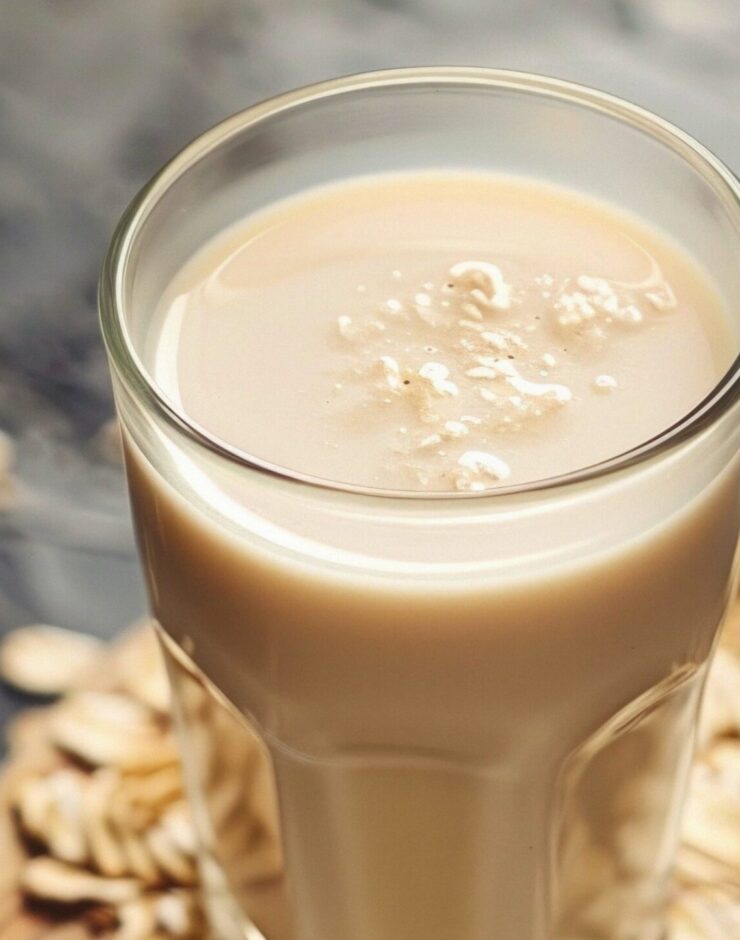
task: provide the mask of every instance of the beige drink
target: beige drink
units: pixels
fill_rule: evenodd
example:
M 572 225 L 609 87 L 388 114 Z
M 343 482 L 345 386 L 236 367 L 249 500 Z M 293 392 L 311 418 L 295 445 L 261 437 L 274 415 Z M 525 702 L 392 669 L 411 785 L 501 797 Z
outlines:
M 167 393 L 199 426 L 248 454 L 320 478 L 351 484 L 409 490 L 461 490 L 538 480 L 592 465 L 638 445 L 681 418 L 709 392 L 733 360 L 733 339 L 718 297 L 693 263 L 653 232 L 595 202 L 539 184 L 478 174 L 416 174 L 337 185 L 272 209 L 216 239 L 175 280 L 162 303 L 162 328 L 152 336 L 152 366 Z M 493 452 L 492 472 L 459 464 L 467 452 Z
M 578 470 L 641 444 L 692 410 L 728 368 L 735 344 L 721 301 L 699 267 L 657 232 L 601 204 L 533 182 L 470 174 L 439 173 L 361 179 L 287 201 L 218 236 L 183 268 L 166 291 L 147 342 L 149 369 L 175 406 L 214 437 L 263 461 L 342 484 L 416 491 L 408 501 L 320 490 L 241 469 L 171 441 L 154 427 L 127 441 L 129 481 L 154 610 L 168 637 L 185 745 L 212 890 L 226 889 L 269 940 L 646 940 L 661 936 L 666 883 L 675 839 L 681 772 L 691 755 L 694 718 L 709 651 L 726 605 L 738 523 L 736 461 L 721 474 L 738 441 L 718 440 L 690 470 L 685 452 L 614 476 L 605 488 L 487 498 L 487 491 Z

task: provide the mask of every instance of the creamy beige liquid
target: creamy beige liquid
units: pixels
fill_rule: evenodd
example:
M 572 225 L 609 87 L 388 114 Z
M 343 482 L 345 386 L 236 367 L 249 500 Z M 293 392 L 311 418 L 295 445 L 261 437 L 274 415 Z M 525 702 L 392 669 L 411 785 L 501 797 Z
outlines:
M 214 240 L 175 280 L 162 304 L 165 327 L 154 339 L 159 376 L 192 419 L 223 440 L 264 460 L 327 479 L 379 487 L 443 490 L 536 480 L 585 467 L 637 446 L 681 418 L 709 392 L 732 359 L 732 345 L 719 299 L 689 260 L 653 232 L 599 204 L 550 187 L 483 176 L 419 174 L 333 186 L 272 209 Z M 491 472 L 460 461 L 468 453 L 492 454 Z
M 132 498 L 154 610 L 167 635 L 212 902 L 224 924 L 227 894 L 270 940 L 653 940 L 660 936 L 681 788 L 707 656 L 727 603 L 738 527 L 737 465 L 713 479 L 709 456 L 689 466 L 679 455 L 612 481 L 608 488 L 511 502 L 349 499 L 229 466 L 158 429 L 137 424 L 121 400 Z M 660 235 L 608 208 L 538 184 L 480 176 L 419 174 L 357 181 L 296 198 L 228 231 L 205 247 L 172 281 L 150 338 L 149 365 L 170 398 L 209 433 L 260 459 L 310 475 L 373 487 L 472 493 L 578 469 L 638 445 L 681 417 L 708 393 L 733 358 L 734 344 L 720 301 L 703 273 Z

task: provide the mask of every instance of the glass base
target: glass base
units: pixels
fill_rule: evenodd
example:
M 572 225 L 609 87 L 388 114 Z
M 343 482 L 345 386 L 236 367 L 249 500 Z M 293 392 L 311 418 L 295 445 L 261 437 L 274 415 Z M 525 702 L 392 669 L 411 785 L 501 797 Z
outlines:
M 388 755 L 342 755 L 332 760 L 312 760 L 274 748 L 271 753 L 254 729 L 223 699 L 172 641 L 163 636 L 183 751 L 186 780 L 200 842 L 200 867 L 207 912 L 215 936 L 222 940 L 570 940 L 664 940 L 664 912 L 681 798 L 674 783 L 685 776 L 676 764 L 690 760 L 693 717 L 705 670 L 683 670 L 617 715 L 560 765 L 547 794 L 528 793 L 526 778 L 507 780 L 498 770 Z M 522 865 L 508 879 L 499 846 L 506 815 L 522 849 L 542 839 L 529 877 Z M 291 861 L 286 877 L 282 845 Z M 549 886 L 549 894 L 537 894 L 537 884 Z

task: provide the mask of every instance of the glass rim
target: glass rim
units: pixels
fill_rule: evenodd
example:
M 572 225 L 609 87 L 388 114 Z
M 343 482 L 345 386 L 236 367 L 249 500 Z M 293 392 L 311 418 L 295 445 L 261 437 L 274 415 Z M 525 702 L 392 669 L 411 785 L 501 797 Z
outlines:
M 189 168 L 239 134 L 277 114 L 327 98 L 373 89 L 415 86 L 484 87 L 548 97 L 605 114 L 652 136 L 690 164 L 711 185 L 719 199 L 740 218 L 740 180 L 710 150 L 672 123 L 624 99 L 575 82 L 527 72 L 480 67 L 439 66 L 390 69 L 354 74 L 304 86 L 266 99 L 224 119 L 187 144 L 151 178 L 128 205 L 115 230 L 102 267 L 98 289 L 99 316 L 103 337 L 112 368 L 130 392 L 169 424 L 198 445 L 232 463 L 252 471 L 319 490 L 395 499 L 456 500 L 486 499 L 554 490 L 607 477 L 670 451 L 718 421 L 740 398 L 740 353 L 707 396 L 679 420 L 647 440 L 622 453 L 575 471 L 519 484 L 498 486 L 479 492 L 432 492 L 371 487 L 320 478 L 249 454 L 212 435 L 175 406 L 158 387 L 136 351 L 126 326 L 126 282 L 133 249 L 150 213 L 161 197 Z

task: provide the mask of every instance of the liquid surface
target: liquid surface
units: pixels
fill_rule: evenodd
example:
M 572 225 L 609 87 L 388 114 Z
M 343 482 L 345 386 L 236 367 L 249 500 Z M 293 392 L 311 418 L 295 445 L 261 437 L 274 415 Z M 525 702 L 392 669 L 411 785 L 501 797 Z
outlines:
M 697 266 L 657 232 L 607 206 L 567 191 L 526 180 L 450 172 L 368 177 L 312 191 L 272 207 L 217 236 L 184 267 L 163 297 L 151 346 L 154 375 L 190 418 L 224 441 L 257 458 L 324 479 L 383 488 L 446 491 L 472 491 L 547 478 L 592 465 L 641 444 L 679 420 L 706 396 L 730 364 L 732 345 L 720 299 Z

